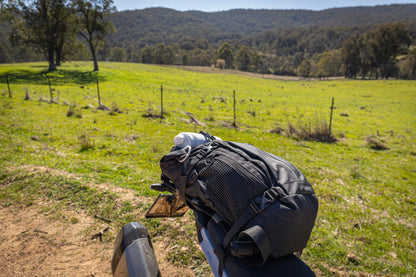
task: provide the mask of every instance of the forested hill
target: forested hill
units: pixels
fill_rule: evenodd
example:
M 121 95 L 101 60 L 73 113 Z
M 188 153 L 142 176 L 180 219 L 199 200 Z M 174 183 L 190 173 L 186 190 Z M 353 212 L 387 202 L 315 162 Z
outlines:
M 336 8 L 319 11 L 303 10 L 247 10 L 239 9 L 221 12 L 210 13 L 194 11 L 186 12 L 192 15 L 214 25 L 222 31 L 227 32 L 238 33 L 242 35 L 254 35 L 272 29 L 305 27 L 306 26 L 341 27 L 346 27 L 398 21 L 408 21 L 415 20 L 416 10 L 416 4 L 409 4 L 405 5 L 389 5 L 370 7 L 364 7 Z
M 206 39 L 211 42 L 214 42 L 225 39 L 241 38 L 236 34 L 232 34 L 226 31 L 222 31 L 213 24 L 198 16 L 188 13 L 165 8 L 149 8 L 149 9 L 119 12 L 112 15 L 111 19 L 118 32 L 107 37 L 113 43 L 128 43 L 135 42 L 143 45 L 147 44 L 168 43 L 175 43 L 186 37 L 191 37 L 195 39 Z
M 415 21 L 416 4 L 405 4 L 401 5 L 387 5 L 371 7 L 357 7 L 329 9 L 320 11 L 300 10 L 251 10 L 239 9 L 217 12 L 188 11 L 184 12 L 163 8 L 152 8 L 141 10 L 116 12 L 111 19 L 119 32 L 110 36 L 110 42 L 135 42 L 140 44 L 175 43 L 186 37 L 191 37 L 195 39 L 206 39 L 211 43 L 234 38 L 240 39 L 259 34 L 269 30 L 286 29 L 310 26 L 335 27 L 348 27 L 398 21 Z

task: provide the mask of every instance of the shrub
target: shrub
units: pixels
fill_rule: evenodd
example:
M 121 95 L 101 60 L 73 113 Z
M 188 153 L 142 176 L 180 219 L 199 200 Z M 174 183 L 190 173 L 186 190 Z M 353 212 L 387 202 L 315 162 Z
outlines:
M 312 127 L 311 124 L 305 124 L 299 123 L 298 126 L 295 126 L 289 122 L 288 125 L 288 130 L 287 135 L 296 139 L 300 140 L 313 141 L 329 143 L 333 143 L 337 141 L 333 134 L 330 131 L 325 121 L 321 121 L 321 122 Z
M 279 125 L 276 126 L 276 127 L 271 130 L 270 129 L 270 133 L 277 134 L 282 134 L 284 132 L 283 128 Z
M 79 109 L 77 109 L 75 105 L 70 105 L 67 114 L 68 117 L 72 117 L 73 116 L 78 118 L 82 118 L 82 115 Z
M 113 103 L 111 108 L 109 112 L 110 115 L 116 115 L 118 113 L 122 113 L 121 109 L 120 109 L 116 103 Z
M 390 148 L 385 145 L 379 138 L 373 135 L 369 136 L 367 136 L 366 139 L 367 144 L 371 149 L 378 150 L 389 150 Z
M 83 134 L 79 137 L 80 151 L 81 152 L 82 152 L 94 149 L 94 144 L 87 135 Z
M 142 117 L 147 118 L 160 118 L 160 111 L 159 113 L 153 109 L 151 108 L 149 108 L 142 116 Z

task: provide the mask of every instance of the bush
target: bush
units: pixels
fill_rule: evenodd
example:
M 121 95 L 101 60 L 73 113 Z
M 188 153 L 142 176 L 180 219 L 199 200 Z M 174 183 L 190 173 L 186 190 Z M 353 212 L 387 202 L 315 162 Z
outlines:
M 94 143 L 91 141 L 89 137 L 84 134 L 82 134 L 79 138 L 80 148 L 80 152 L 82 152 L 94 149 Z
M 160 112 L 157 111 L 152 108 L 148 108 L 148 109 L 142 116 L 142 117 L 147 118 L 151 118 L 155 119 L 157 118 L 161 118 Z M 165 115 L 165 113 L 162 114 Z
M 295 126 L 289 122 L 288 125 L 288 130 L 287 135 L 296 139 L 300 140 L 313 141 L 329 143 L 333 143 L 337 141 L 333 134 L 330 131 L 325 121 L 321 121 L 321 122 L 312 127 L 310 123 L 309 125 L 299 123 L 298 126 Z
M 389 150 L 389 146 L 388 148 L 380 139 L 373 135 L 369 136 L 367 136 L 366 139 L 367 144 L 371 149 L 378 150 Z
M 113 103 L 111 108 L 109 112 L 110 115 L 114 115 L 122 113 L 121 109 L 120 109 L 116 103 Z
M 71 105 L 68 110 L 67 115 L 68 117 L 72 117 L 73 116 L 78 118 L 82 118 L 82 115 L 79 109 L 78 109 L 73 105 Z

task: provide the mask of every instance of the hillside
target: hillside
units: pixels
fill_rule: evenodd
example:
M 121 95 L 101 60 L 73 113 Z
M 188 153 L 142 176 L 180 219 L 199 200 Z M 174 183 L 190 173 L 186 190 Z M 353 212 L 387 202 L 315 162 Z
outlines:
M 110 18 L 117 29 L 117 33 L 109 36 L 109 40 L 113 43 L 130 42 L 137 42 L 143 44 L 172 43 L 177 42 L 183 38 L 189 36 L 198 39 L 207 39 L 212 42 L 221 39 L 229 39 L 236 38 L 236 35 L 227 34 L 227 31 L 223 31 L 205 20 L 191 14 L 164 8 L 150 8 L 150 9 L 130 11 L 116 13 Z
M 178 42 L 185 37 L 191 37 L 197 39 L 206 39 L 212 43 L 225 39 L 244 38 L 260 34 L 267 31 L 279 29 L 286 29 L 315 26 L 328 27 L 350 27 L 398 21 L 414 21 L 416 12 L 416 4 L 408 4 L 404 5 L 389 5 L 370 7 L 356 7 L 329 9 L 320 11 L 300 10 L 250 10 L 240 9 L 218 12 L 212 12 L 190 11 L 184 12 L 163 8 L 153 8 L 140 10 L 116 12 L 111 19 L 119 32 L 110 36 L 110 42 L 120 42 L 135 41 L 143 44 L 168 43 Z
M 221 30 L 248 36 L 260 33 L 268 30 L 284 28 L 293 28 L 309 26 L 340 27 L 347 27 L 398 21 L 410 21 L 415 19 L 416 9 L 416 4 L 410 4 L 408 5 L 389 5 L 370 7 L 361 7 L 339 8 L 329 9 L 320 11 L 300 10 L 247 10 L 239 9 L 222 12 L 213 13 L 195 12 L 188 12 L 196 17 L 201 18 L 214 25 Z

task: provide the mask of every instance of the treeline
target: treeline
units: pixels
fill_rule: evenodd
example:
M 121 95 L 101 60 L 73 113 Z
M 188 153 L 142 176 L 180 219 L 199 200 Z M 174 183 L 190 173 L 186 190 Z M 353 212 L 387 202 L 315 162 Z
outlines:
M 260 39 L 236 40 L 222 43 L 218 48 L 213 48 L 206 39 L 196 40 L 184 37 L 178 44 L 168 44 L 160 43 L 156 46 L 148 45 L 139 49 L 116 47 L 111 50 L 109 61 L 124 61 L 154 64 L 179 65 L 215 66 L 220 68 L 246 71 L 265 74 L 288 75 L 296 75 L 304 77 L 315 77 L 324 78 L 334 76 L 344 76 L 348 78 L 397 78 L 412 79 L 416 78 L 416 48 L 411 45 L 413 41 L 410 28 L 414 28 L 414 23 L 408 24 L 401 22 L 383 24 L 362 34 L 355 29 L 351 29 L 347 33 L 344 28 L 338 29 L 318 28 L 314 31 L 304 28 L 297 34 L 296 32 L 288 33 L 289 37 L 284 35 L 271 38 L 268 44 L 264 38 L 260 44 Z
M 399 16 L 408 19 L 416 5 L 400 5 L 335 9 L 318 12 L 310 11 L 236 10 L 214 13 L 206 13 L 194 11 L 184 12 L 161 8 L 111 13 L 112 9 L 112 1 L 108 0 L 101 2 L 108 4 L 107 8 L 96 5 L 101 1 L 69 0 L 33 0 L 29 6 L 22 5 L 13 11 L 22 21 L 20 25 L 15 22 L 0 24 L 0 63 L 28 61 L 49 60 L 52 65 L 59 66 L 58 60 L 94 60 L 94 69 L 98 69 L 97 61 L 110 61 L 176 65 L 213 66 L 265 74 L 288 75 L 325 78 L 332 76 L 344 76 L 348 78 L 416 78 L 413 40 L 416 36 L 416 21 L 381 23 L 373 23 L 390 19 L 395 20 Z M 59 25 L 66 32 L 50 33 L 49 38 L 64 33 L 65 42 L 59 53 L 59 40 L 48 46 L 48 40 L 42 37 L 42 27 L 30 21 L 32 15 L 37 13 L 36 5 L 48 2 L 50 8 L 60 2 L 69 16 L 60 21 L 61 17 L 43 19 Z M 88 23 L 95 23 L 90 20 L 82 21 L 82 13 L 89 10 L 87 3 L 94 4 L 90 10 L 98 9 L 98 24 L 90 25 L 100 27 L 91 34 L 88 33 Z M 369 24 L 352 25 L 352 13 L 362 14 L 365 10 L 368 14 L 367 18 L 359 17 L 357 24 L 364 22 Z M 35 41 L 29 34 L 39 34 Z M 113 26 L 116 32 L 108 34 Z M 48 49 L 53 49 L 52 54 L 48 54 Z

